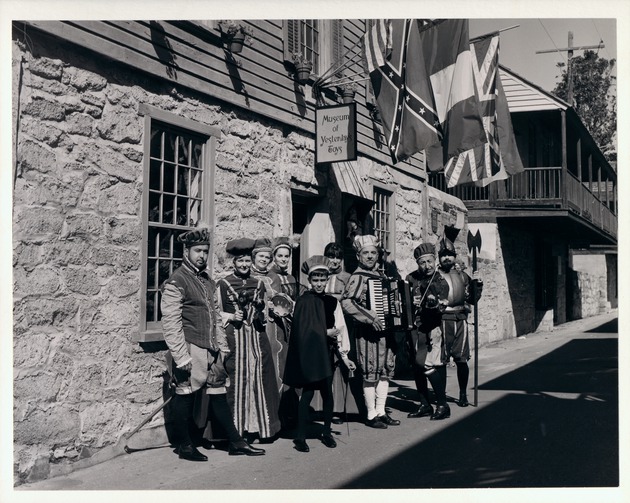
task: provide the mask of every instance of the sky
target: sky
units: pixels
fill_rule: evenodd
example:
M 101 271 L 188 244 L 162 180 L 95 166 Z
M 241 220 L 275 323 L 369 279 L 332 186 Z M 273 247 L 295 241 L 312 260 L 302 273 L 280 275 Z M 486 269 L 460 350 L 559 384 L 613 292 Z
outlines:
M 538 50 L 562 49 L 568 47 L 568 32 L 573 31 L 573 47 L 597 45 L 602 40 L 605 47 L 600 49 L 598 54 L 607 59 L 617 59 L 617 24 L 615 19 L 574 18 L 570 19 L 542 18 L 538 19 L 471 19 L 469 23 L 470 38 L 516 25 L 520 27 L 501 32 L 499 62 L 547 91 L 553 90 L 560 74 L 561 70 L 556 67 L 557 62 L 567 62 L 567 51 L 559 52 L 536 54 Z M 584 51 L 574 51 L 574 56 L 582 55 Z M 612 75 L 616 75 L 615 69 Z

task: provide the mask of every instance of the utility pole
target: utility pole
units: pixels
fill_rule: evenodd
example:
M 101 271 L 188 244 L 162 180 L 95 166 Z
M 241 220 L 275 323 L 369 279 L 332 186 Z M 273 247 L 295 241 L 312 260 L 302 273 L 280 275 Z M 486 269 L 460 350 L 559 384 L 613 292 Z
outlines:
M 567 51 L 567 70 L 568 80 L 567 101 L 571 107 L 573 105 L 573 80 L 572 63 L 573 51 L 576 50 L 597 49 L 605 47 L 602 40 L 598 45 L 596 45 L 573 47 L 573 31 L 568 31 L 568 47 L 560 49 L 555 49 L 536 51 L 537 54 Z

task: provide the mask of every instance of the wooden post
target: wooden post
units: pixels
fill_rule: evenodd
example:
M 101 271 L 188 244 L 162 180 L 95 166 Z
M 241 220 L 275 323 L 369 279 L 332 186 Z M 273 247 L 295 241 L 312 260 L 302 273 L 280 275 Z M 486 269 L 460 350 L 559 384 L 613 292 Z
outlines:
M 582 182 L 582 161 L 581 163 L 582 158 L 581 153 L 582 153 L 581 148 L 581 138 L 578 138 L 577 143 L 577 176 L 580 182 Z
M 496 207 L 497 205 L 498 191 L 498 185 L 499 183 L 503 183 L 504 182 L 500 180 L 493 183 L 489 184 L 488 189 L 488 202 L 490 207 Z
M 560 185 L 562 189 L 561 198 L 562 196 L 562 209 L 567 208 L 568 177 L 567 174 L 567 134 L 566 115 L 566 111 L 562 110 L 561 113 L 561 119 L 562 163 L 561 181 Z
M 588 176 L 589 174 L 588 180 L 589 184 L 588 185 L 589 191 L 593 192 L 592 191 L 593 172 L 592 169 L 592 154 L 593 153 L 589 152 L 588 159 Z

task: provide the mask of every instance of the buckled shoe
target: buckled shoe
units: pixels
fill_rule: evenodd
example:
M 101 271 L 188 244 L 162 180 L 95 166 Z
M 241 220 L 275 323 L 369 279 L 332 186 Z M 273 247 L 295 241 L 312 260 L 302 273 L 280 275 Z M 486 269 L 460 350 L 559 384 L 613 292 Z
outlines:
M 430 420 L 440 420 L 451 417 L 450 416 L 450 409 L 448 405 L 438 405 L 435 410 L 435 412 L 431 415 Z
M 423 417 L 430 416 L 434 413 L 434 410 L 432 406 L 428 404 L 423 404 L 419 406 L 419 407 L 416 412 L 409 413 L 407 417 L 410 418 L 419 418 Z
M 377 429 L 386 429 L 388 425 L 381 421 L 381 416 L 377 416 L 372 419 L 370 419 L 366 420 L 365 424 L 369 427 Z
M 238 455 L 257 456 L 264 455 L 266 450 L 262 449 L 253 447 L 243 440 L 235 442 L 230 442 L 228 448 L 228 454 L 232 456 Z
M 324 445 L 329 448 L 334 448 L 338 445 L 337 444 L 335 440 L 332 436 L 331 433 L 323 433 L 321 436 L 321 440 Z
M 400 421 L 391 417 L 388 413 L 385 413 L 385 415 L 378 416 L 381 422 L 389 426 L 396 426 L 400 425 Z
M 188 460 L 193 461 L 207 461 L 208 458 L 193 446 L 189 444 L 187 445 L 180 445 L 177 451 L 179 456 L 179 458 Z
M 311 450 L 310 449 L 308 445 L 304 439 L 294 439 L 293 441 L 295 449 L 300 452 L 308 452 Z

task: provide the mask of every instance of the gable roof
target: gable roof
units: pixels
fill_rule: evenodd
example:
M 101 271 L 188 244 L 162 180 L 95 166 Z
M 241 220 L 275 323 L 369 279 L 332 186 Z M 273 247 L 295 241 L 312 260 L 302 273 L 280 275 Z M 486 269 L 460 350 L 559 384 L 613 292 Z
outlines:
M 499 72 L 510 112 L 520 112 L 550 110 L 565 110 L 570 107 L 568 103 L 554 96 L 526 79 L 522 77 L 503 65 L 499 65 Z

